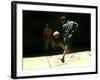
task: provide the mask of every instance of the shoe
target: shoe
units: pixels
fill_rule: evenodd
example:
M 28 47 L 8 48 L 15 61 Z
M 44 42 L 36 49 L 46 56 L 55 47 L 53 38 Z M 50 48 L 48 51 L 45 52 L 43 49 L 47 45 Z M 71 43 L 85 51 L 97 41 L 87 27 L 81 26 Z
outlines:
M 66 61 L 63 59 L 61 59 L 61 62 L 64 63 Z

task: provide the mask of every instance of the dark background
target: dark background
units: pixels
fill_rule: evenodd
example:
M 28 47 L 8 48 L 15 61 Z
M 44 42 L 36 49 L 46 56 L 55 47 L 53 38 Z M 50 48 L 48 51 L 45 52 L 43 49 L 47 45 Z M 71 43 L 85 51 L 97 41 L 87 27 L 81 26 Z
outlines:
M 44 28 L 46 23 L 48 23 L 50 27 L 51 27 L 55 30 L 60 30 L 61 27 L 60 18 L 61 15 L 66 15 L 68 20 L 77 22 L 79 25 L 79 27 L 77 31 L 73 34 L 72 41 L 72 45 L 73 49 L 72 50 L 73 52 L 78 51 L 90 50 L 90 40 L 91 42 L 90 34 L 91 36 L 90 31 L 91 30 L 90 27 L 91 26 L 90 19 L 91 21 L 90 16 L 90 14 L 76 13 L 69 13 L 53 12 L 49 12 L 33 11 L 28 11 L 24 10 L 23 13 L 23 57 L 29 57 L 42 56 L 47 54 L 44 54 L 44 49 L 43 34 L 42 36 L 43 30 Z M 53 50 L 49 50 L 52 52 L 53 52 Z M 50 53 L 49 54 L 50 56 Z

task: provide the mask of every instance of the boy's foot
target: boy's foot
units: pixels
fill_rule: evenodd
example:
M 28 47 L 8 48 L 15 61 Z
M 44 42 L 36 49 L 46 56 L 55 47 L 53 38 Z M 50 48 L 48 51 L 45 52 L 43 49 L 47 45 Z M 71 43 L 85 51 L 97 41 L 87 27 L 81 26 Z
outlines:
M 61 59 L 61 62 L 64 63 L 66 61 L 63 59 Z

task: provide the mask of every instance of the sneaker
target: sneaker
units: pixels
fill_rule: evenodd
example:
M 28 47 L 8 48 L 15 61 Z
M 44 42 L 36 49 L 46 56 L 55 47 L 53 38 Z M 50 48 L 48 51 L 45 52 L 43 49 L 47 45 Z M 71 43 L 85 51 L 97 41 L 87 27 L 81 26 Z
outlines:
M 66 61 L 63 59 L 61 59 L 61 62 L 64 63 Z

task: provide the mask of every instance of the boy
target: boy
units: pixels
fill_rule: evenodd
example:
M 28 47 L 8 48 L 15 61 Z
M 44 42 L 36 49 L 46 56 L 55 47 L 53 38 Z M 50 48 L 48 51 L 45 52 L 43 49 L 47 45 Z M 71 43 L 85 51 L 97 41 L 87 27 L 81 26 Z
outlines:
M 61 30 L 60 34 L 61 32 L 61 36 L 58 37 L 62 37 L 62 39 L 59 44 L 59 45 L 64 51 L 63 50 L 63 55 L 61 59 L 62 63 L 66 62 L 65 61 L 65 54 L 66 54 L 70 53 L 71 43 L 71 39 L 72 35 L 75 31 L 76 29 L 77 31 L 78 25 L 75 21 L 68 21 L 66 18 L 66 16 L 61 16 L 60 18 L 62 26 Z

